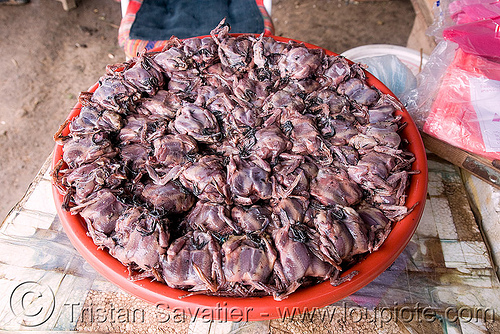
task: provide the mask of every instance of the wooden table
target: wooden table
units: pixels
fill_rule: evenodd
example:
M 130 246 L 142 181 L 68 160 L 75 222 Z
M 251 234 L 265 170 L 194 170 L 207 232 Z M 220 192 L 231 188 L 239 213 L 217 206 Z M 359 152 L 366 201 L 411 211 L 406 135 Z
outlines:
M 9 330 L 118 332 L 127 333 L 155 333 L 160 331 L 178 333 L 326 333 L 341 331 L 345 333 L 418 333 L 500 333 L 500 285 L 491 255 L 494 250 L 484 239 L 468 199 L 472 198 L 480 201 L 497 196 L 494 190 L 471 177 L 463 179 L 459 168 L 429 154 L 429 190 L 424 213 L 418 228 L 410 243 L 390 268 L 364 288 L 347 298 L 327 307 L 291 317 L 292 310 L 282 318 L 258 322 L 211 322 L 161 310 L 122 291 L 93 270 L 71 245 L 58 219 L 52 198 L 48 161 L 42 168 L 24 197 L 13 209 L 0 227 L 0 329 Z M 499 201 L 478 206 L 475 213 L 498 219 Z

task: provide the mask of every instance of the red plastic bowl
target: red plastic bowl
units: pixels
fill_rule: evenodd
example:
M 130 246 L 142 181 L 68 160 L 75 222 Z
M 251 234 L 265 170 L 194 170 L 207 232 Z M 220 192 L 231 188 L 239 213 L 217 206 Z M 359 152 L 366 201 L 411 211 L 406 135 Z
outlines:
M 344 277 L 353 271 L 359 272 L 353 279 L 337 286 L 332 286 L 329 282 L 325 282 L 299 289 L 283 301 L 275 301 L 272 296 L 242 298 L 195 295 L 183 298 L 187 291 L 171 288 L 164 284 L 155 281 L 143 280 L 133 282 L 128 279 L 128 269 L 105 250 L 98 248 L 87 234 L 86 222 L 78 215 L 72 215 L 61 208 L 62 196 L 53 185 L 53 193 L 58 213 L 65 231 L 73 245 L 84 258 L 103 276 L 126 291 L 142 299 L 159 306 L 160 310 L 167 309 L 181 315 L 196 316 L 206 319 L 228 321 L 245 321 L 273 319 L 281 317 L 286 309 L 299 311 L 326 306 L 342 299 L 357 291 L 372 281 L 389 267 L 404 249 L 414 233 L 423 212 L 427 190 L 427 160 L 421 137 L 412 119 L 405 109 L 398 113 L 407 124 L 400 135 L 409 142 L 407 149 L 413 153 L 416 159 L 412 166 L 412 170 L 417 170 L 421 173 L 412 176 L 408 190 L 406 205 L 414 208 L 412 212 L 394 225 L 390 234 L 379 250 L 374 252 L 342 274 Z M 380 91 L 396 98 L 392 92 L 376 78 L 367 72 L 367 80 L 370 85 L 377 87 Z M 62 159 L 62 146 L 56 144 L 53 156 L 53 167 Z M 78 102 L 67 118 L 72 119 L 79 114 L 81 106 Z M 292 39 L 273 36 L 278 41 L 287 42 Z M 311 44 L 303 43 L 310 48 L 320 48 Z M 67 126 L 63 132 L 64 136 L 70 132 Z M 99 84 L 95 84 L 89 91 L 93 92 Z M 338 55 L 330 51 L 325 50 L 328 55 Z M 160 314 L 166 320 L 166 313 Z

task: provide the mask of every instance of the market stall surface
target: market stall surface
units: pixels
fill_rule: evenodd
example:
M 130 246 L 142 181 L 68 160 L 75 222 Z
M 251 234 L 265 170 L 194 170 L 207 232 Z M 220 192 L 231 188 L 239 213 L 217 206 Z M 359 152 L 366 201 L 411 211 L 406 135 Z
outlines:
M 113 0 L 77 0 L 77 8 L 66 12 L 58 0 L 32 0 L 29 4 L 22 6 L 0 6 L 0 51 L 0 153 L 0 221 L 4 218 L 12 206 L 20 199 L 53 147 L 52 135 L 63 121 L 75 103 L 79 93 L 94 84 L 103 73 L 107 64 L 124 61 L 124 53 L 116 41 L 121 17 L 119 3 Z M 306 41 L 339 53 L 360 45 L 384 43 L 405 46 L 416 15 L 409 0 L 378 1 L 314 0 L 291 1 L 273 0 L 272 15 L 277 35 Z
M 424 213 L 415 235 L 403 252 L 388 269 L 372 282 L 352 295 L 327 307 L 306 309 L 280 308 L 278 318 L 254 322 L 245 322 L 245 311 L 240 309 L 240 318 L 233 322 L 225 320 L 238 314 L 223 305 L 212 310 L 201 308 L 174 308 L 163 302 L 160 306 L 146 303 L 122 291 L 97 273 L 72 246 L 63 230 L 54 205 L 46 200 L 51 196 L 49 160 L 40 171 L 29 190 L 0 227 L 0 291 L 4 292 L 0 298 L 0 328 L 4 330 L 73 331 L 119 333 L 204 333 L 208 334 L 245 333 L 413 333 L 498 333 L 500 329 L 500 285 L 484 239 L 476 222 L 467 198 L 477 186 L 474 180 L 463 181 L 458 168 L 431 154 L 429 158 L 429 186 Z M 213 312 L 218 312 L 221 321 L 210 321 Z M 491 189 L 482 188 L 481 194 L 494 193 Z M 479 207 L 480 215 L 488 209 Z M 246 309 L 252 312 L 252 304 Z

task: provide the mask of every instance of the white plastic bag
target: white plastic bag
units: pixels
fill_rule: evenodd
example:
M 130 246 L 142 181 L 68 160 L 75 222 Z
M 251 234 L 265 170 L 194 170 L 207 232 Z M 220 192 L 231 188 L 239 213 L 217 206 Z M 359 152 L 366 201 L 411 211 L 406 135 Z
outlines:
M 362 58 L 356 61 L 367 66 L 366 69 L 389 88 L 399 99 L 404 104 L 407 95 L 417 87 L 417 79 L 410 69 L 395 55 L 380 55 L 382 56 L 377 56 Z

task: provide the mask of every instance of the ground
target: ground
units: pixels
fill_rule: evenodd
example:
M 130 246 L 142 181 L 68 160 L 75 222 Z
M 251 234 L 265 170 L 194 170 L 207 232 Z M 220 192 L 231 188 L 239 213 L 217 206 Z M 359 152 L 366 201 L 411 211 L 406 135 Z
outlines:
M 120 4 L 113 0 L 85 0 L 77 1 L 78 8 L 65 12 L 61 3 L 55 0 L 32 0 L 29 4 L 22 6 L 0 6 L 0 112 L 0 222 L 7 215 L 10 209 L 22 196 L 40 168 L 53 149 L 54 143 L 52 137 L 75 103 L 79 93 L 94 84 L 103 73 L 107 64 L 124 61 L 124 54 L 117 41 L 118 28 L 121 20 Z M 347 0 L 273 0 L 272 15 L 277 35 L 301 40 L 324 47 L 338 53 L 360 45 L 384 43 L 405 46 L 412 27 L 415 16 L 410 0 L 352 2 Z

